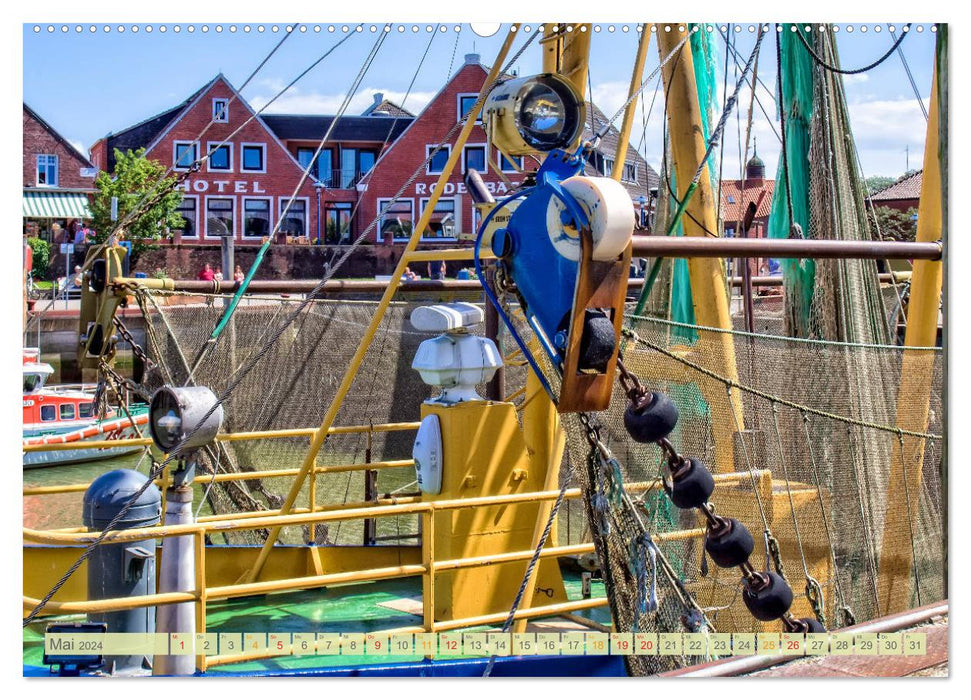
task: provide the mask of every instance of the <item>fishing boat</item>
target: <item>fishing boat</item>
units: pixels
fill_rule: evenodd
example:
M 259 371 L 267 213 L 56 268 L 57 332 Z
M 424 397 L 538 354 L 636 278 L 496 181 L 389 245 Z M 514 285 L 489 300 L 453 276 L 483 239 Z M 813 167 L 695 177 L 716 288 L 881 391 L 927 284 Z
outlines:
M 47 380 L 54 372 L 52 365 L 40 361 L 39 348 L 25 348 L 23 354 L 23 444 L 25 448 L 56 445 L 58 449 L 44 450 L 31 449 L 24 452 L 23 465 L 25 469 L 80 463 L 111 458 L 136 452 L 142 448 L 129 445 L 116 447 L 85 447 L 84 443 L 114 441 L 140 437 L 139 430 L 148 425 L 147 406 L 131 406 L 123 416 L 111 409 L 104 417 L 97 416 L 95 408 L 95 387 L 79 385 L 46 385 Z
M 147 428 L 162 459 L 146 474 L 118 469 L 88 483 L 24 490 L 25 499 L 83 492 L 78 522 L 60 529 L 24 529 L 24 675 L 387 676 L 671 675 L 742 653 L 742 642 L 809 644 L 832 631 L 895 632 L 947 613 L 943 356 L 936 344 L 944 234 L 939 132 L 946 135 L 946 27 L 939 27 L 916 242 L 883 242 L 869 234 L 832 32 L 779 25 L 784 189 L 772 202 L 777 230 L 768 239 L 721 237 L 709 162 L 766 34 L 764 28 L 717 111 L 711 29 L 692 24 L 640 27 L 627 101 L 614 117 L 585 129 L 591 25 L 545 25 L 539 32 L 511 27 L 471 108 L 427 155 L 449 146 L 447 162 L 387 281 L 370 288 L 372 299 L 340 300 L 339 260 L 312 283 L 252 279 L 276 233 L 267 237 L 242 283 L 125 277 L 122 246 L 93 246 L 85 262 L 79 335 L 83 367 L 111 364 L 116 334 L 131 338 L 115 311 L 132 296 L 144 313 L 146 347 L 132 347 L 148 370 L 131 381 L 149 403 Z M 465 181 L 480 215 L 472 247 L 426 246 L 422 236 L 480 115 L 490 141 L 504 156 L 536 160 L 525 183 L 497 202 L 470 171 Z M 597 141 L 630 142 L 637 99 L 656 78 L 665 104 L 665 191 L 653 235 L 635 234 L 635 208 L 620 188 L 625 148 L 604 174 L 587 173 Z M 745 319 L 732 317 L 725 259 L 782 259 L 784 303 L 762 308 L 746 287 Z M 892 338 L 883 297 L 902 293 L 894 279 L 882 287 L 877 260 L 912 260 L 904 346 Z M 460 261 L 475 267 L 478 280 L 418 286 L 402 280 L 406 269 L 433 261 Z M 125 632 L 128 647 L 51 648 L 58 635 L 83 634 L 108 643 L 105 632 Z M 510 68 L 540 36 L 543 74 L 514 77 Z M 180 307 L 164 299 L 189 292 L 219 295 L 224 303 Z M 647 275 L 629 280 L 632 256 L 653 261 Z M 657 42 L 659 66 L 643 76 L 650 42 Z M 780 664 L 781 647 L 760 647 L 759 659 Z M 259 290 L 260 304 L 239 304 Z

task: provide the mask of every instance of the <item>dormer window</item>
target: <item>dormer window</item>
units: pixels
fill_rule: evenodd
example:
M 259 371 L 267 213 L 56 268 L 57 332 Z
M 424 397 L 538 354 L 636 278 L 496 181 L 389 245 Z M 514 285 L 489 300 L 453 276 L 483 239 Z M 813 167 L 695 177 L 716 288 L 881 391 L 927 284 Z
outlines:
M 223 98 L 215 98 L 213 101 L 212 121 L 219 123 L 228 123 L 228 100 Z

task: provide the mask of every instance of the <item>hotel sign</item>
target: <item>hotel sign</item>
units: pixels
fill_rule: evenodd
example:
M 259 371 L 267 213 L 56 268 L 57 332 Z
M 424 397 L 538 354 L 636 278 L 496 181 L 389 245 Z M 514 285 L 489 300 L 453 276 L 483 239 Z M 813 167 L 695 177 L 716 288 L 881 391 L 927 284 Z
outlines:
M 457 194 L 462 195 L 467 193 L 467 189 L 464 182 L 446 182 L 444 185 L 442 195 L 447 196 Z M 486 181 L 485 184 L 489 192 L 493 194 L 503 195 L 510 192 L 510 188 L 504 181 Z M 430 195 L 434 186 L 427 183 L 419 182 L 415 184 L 414 194 L 418 195 Z M 520 183 L 516 182 L 511 182 L 512 188 L 517 188 Z
M 197 179 L 186 181 L 179 187 L 188 193 L 201 193 L 212 192 L 218 194 L 267 194 L 259 181 L 238 180 L 234 181 L 224 180 L 211 180 Z

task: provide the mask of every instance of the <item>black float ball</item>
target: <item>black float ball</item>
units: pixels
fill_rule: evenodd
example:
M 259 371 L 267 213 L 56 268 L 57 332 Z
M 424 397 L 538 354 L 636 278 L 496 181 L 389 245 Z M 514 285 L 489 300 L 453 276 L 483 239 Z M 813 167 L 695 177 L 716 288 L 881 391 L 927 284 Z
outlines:
M 680 467 L 672 473 L 672 482 L 670 488 L 665 483 L 665 489 L 676 507 L 683 509 L 697 508 L 706 503 L 712 494 L 715 486 L 713 478 L 709 470 L 700 460 L 688 458 L 685 465 Z
M 656 442 L 668 436 L 673 430 L 677 423 L 678 417 L 678 410 L 676 406 L 666 394 L 659 392 L 650 392 L 650 401 L 644 400 L 631 403 L 625 411 L 624 416 L 625 427 L 630 436 L 634 441 L 647 444 Z
M 747 580 L 743 584 L 742 598 L 746 606 L 754 617 L 761 621 L 769 621 L 781 618 L 789 609 L 793 600 L 792 590 L 783 578 L 774 572 L 764 572 L 760 575 L 768 578 L 768 584 L 758 589 Z
M 823 633 L 827 631 L 823 624 L 814 618 L 801 618 L 797 621 L 802 624 L 805 628 L 804 633 Z
M 746 527 L 735 518 L 721 518 L 724 527 L 716 529 L 709 528 L 706 538 L 705 549 L 714 562 L 722 568 L 731 568 L 742 565 L 747 560 L 754 550 L 754 540 Z
M 578 363 L 578 369 L 604 373 L 616 347 L 616 338 L 614 326 L 610 319 L 601 312 L 587 311 L 585 316 L 583 333 L 580 345 L 580 357 Z

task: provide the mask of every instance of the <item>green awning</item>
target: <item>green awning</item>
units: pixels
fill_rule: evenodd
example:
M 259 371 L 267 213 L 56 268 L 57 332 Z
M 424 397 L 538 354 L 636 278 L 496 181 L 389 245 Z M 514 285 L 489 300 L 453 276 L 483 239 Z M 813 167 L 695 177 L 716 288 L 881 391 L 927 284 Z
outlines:
M 50 192 L 23 192 L 23 217 L 37 219 L 91 219 L 92 215 L 89 208 L 87 195 L 80 193 Z

